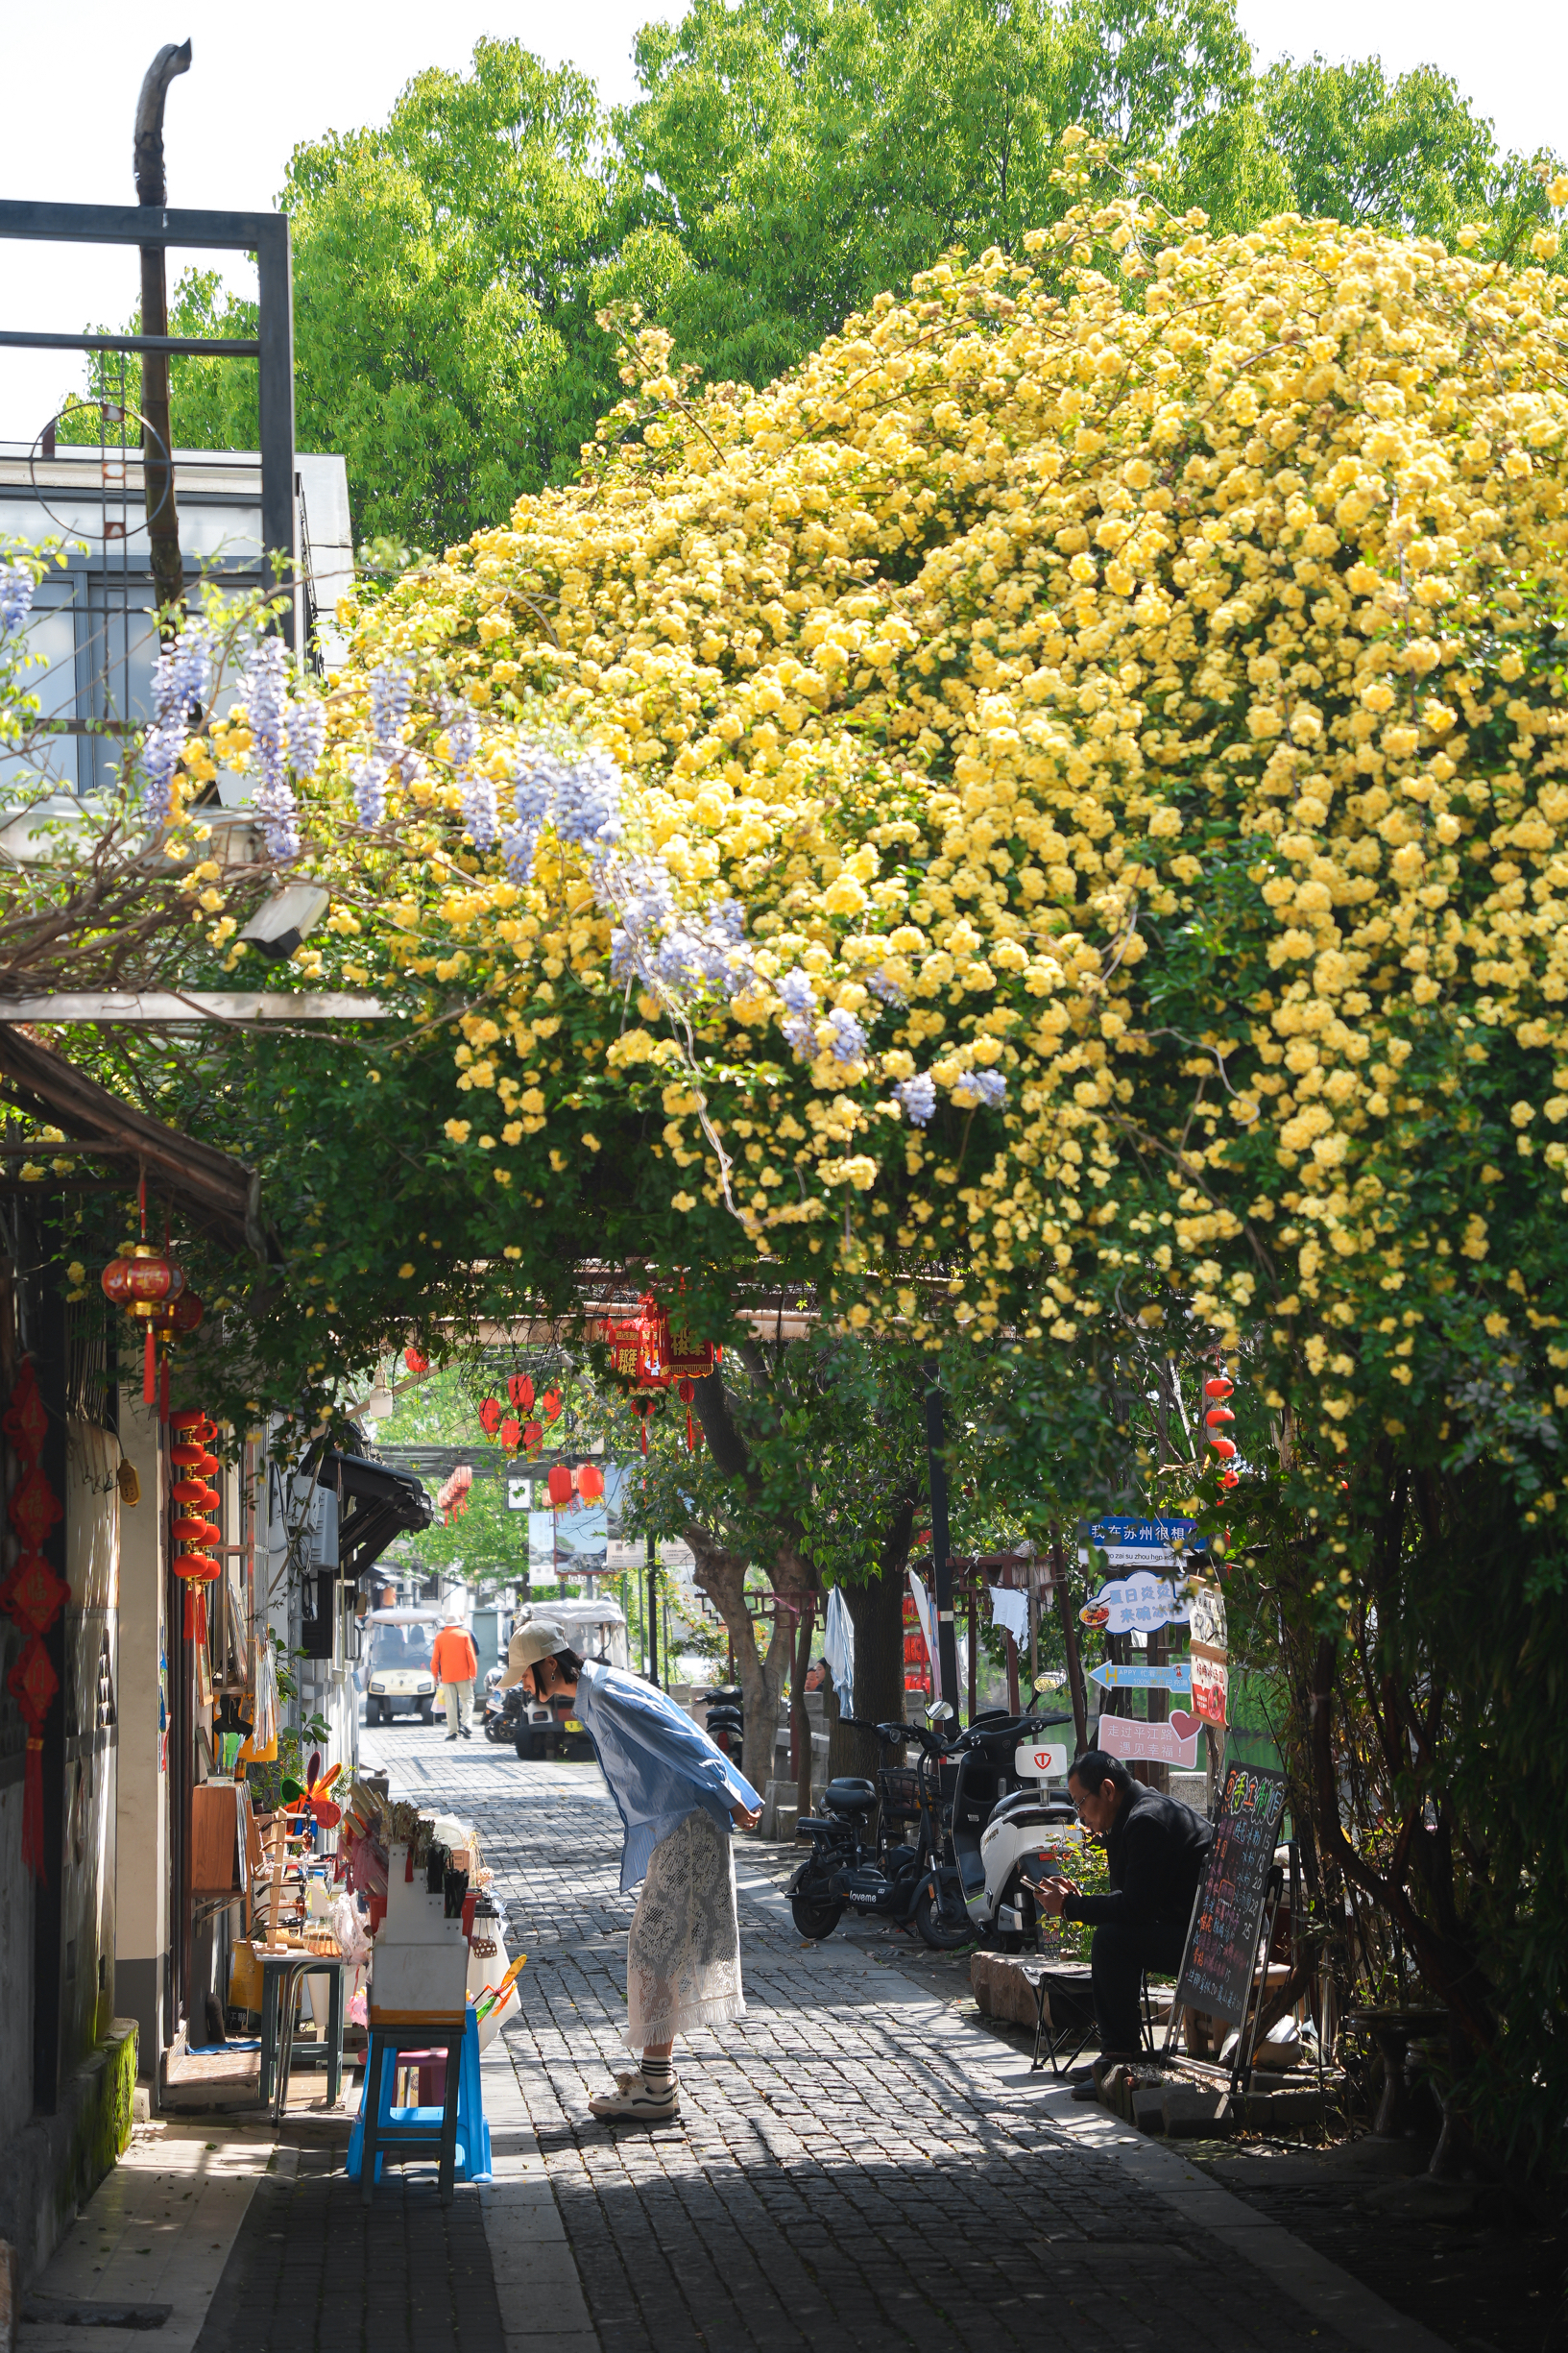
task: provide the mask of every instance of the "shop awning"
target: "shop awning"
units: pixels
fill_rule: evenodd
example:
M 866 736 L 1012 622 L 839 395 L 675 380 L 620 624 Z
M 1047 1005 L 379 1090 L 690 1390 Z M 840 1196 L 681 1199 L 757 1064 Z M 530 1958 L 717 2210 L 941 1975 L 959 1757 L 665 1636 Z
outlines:
M 154 1119 L 113 1094 L 24 1030 L 0 1019 L 0 1100 L 60 1128 L 69 1141 L 101 1151 L 109 1163 L 125 1171 L 127 1187 L 133 1191 L 143 1169 L 159 1198 L 178 1205 L 190 1224 L 237 1254 L 248 1251 L 264 1260 L 272 1254 L 259 1212 L 259 1180 L 241 1162 Z
M 435 1509 L 421 1480 L 409 1474 L 333 1448 L 326 1453 L 318 1471 L 318 1484 L 334 1490 L 339 1497 L 339 1559 L 341 1575 L 354 1581 L 370 1569 L 398 1535 L 429 1527 Z

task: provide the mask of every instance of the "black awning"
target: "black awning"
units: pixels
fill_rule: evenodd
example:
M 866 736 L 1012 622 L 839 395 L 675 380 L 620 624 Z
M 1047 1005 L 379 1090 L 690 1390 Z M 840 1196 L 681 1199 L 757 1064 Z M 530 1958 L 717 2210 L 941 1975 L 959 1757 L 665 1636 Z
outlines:
M 339 1573 L 355 1581 L 374 1564 L 398 1535 L 429 1527 L 434 1516 L 434 1505 L 420 1479 L 358 1456 L 330 1449 L 323 1458 L 317 1483 L 335 1490 L 339 1497 Z

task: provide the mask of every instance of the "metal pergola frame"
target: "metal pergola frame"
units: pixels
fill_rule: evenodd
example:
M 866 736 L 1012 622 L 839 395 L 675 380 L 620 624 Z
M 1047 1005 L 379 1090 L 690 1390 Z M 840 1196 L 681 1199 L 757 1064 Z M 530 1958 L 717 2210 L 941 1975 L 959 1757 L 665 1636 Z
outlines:
M 0 329 L 0 348 L 158 352 L 176 355 L 254 358 L 258 363 L 258 432 L 264 575 L 270 587 L 280 585 L 271 558 L 283 557 L 290 598 L 282 618 L 287 642 L 295 643 L 297 537 L 294 474 L 295 434 L 290 234 L 286 214 L 174 209 L 154 206 L 114 206 L 0 199 L 0 239 L 201 249 L 254 253 L 259 279 L 258 336 L 252 339 L 71 335 Z

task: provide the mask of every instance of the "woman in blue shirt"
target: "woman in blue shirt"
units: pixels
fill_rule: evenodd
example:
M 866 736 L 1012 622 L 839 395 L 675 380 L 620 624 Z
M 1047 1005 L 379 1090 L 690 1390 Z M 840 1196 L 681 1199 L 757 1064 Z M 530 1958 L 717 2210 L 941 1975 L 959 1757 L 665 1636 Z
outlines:
M 565 1697 L 585 1726 L 626 1831 L 620 1883 L 625 1891 L 642 1882 L 628 1942 L 628 2047 L 642 2057 L 639 2071 L 616 2076 L 616 2089 L 590 2100 L 596 2117 L 657 2123 L 679 2117 L 679 2091 L 670 2057 L 675 2034 L 744 2015 L 731 1823 L 751 1830 L 760 1817 L 758 1794 L 710 1738 L 666 1694 L 617 1668 L 578 1659 L 559 1623 L 537 1618 L 512 1636 L 505 1686 L 522 1681 L 540 1701 Z

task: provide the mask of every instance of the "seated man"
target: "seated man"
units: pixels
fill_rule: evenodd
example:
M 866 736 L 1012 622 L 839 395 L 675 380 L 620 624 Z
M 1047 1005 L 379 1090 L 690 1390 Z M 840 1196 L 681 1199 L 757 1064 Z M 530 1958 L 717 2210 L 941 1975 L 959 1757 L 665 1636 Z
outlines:
M 1140 1986 L 1144 1970 L 1173 1976 L 1180 1968 L 1194 1902 L 1213 1837 L 1212 1824 L 1189 1807 L 1136 1783 L 1120 1758 L 1092 1749 L 1073 1761 L 1068 1776 L 1069 1790 L 1084 1827 L 1101 1837 L 1106 1851 L 1110 1890 L 1102 1895 L 1085 1895 L 1065 1876 L 1042 1881 L 1036 1891 L 1041 1909 L 1049 1915 L 1094 1925 L 1090 1967 L 1098 2037 L 1101 2052 L 1135 2053 L 1141 2050 Z

